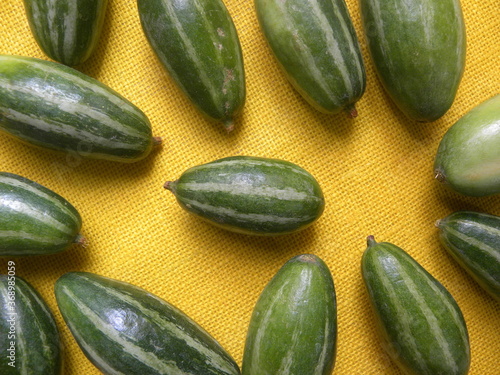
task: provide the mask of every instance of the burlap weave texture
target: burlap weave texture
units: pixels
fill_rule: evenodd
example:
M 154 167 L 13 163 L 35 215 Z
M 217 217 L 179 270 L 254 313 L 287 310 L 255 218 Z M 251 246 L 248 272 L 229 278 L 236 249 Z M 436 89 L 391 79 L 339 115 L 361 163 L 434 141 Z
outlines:
M 440 120 L 430 123 L 416 123 L 407 119 L 390 100 L 378 82 L 362 36 L 358 2 L 346 0 L 361 44 L 367 72 L 367 90 L 357 106 L 359 117 L 350 120 L 343 114 L 329 116 L 316 112 L 293 90 L 278 67 L 260 31 L 252 1 L 224 0 L 239 33 L 245 62 L 247 93 L 247 103 L 232 135 L 202 117 L 169 78 L 154 55 L 141 29 L 135 0 L 110 0 L 101 41 L 95 54 L 78 69 L 115 89 L 143 110 L 152 122 L 154 135 L 163 137 L 164 145 L 145 160 L 131 165 L 93 160 L 36 149 L 0 134 L 0 170 L 26 176 L 56 191 L 73 203 L 82 215 L 87 248 L 75 247 L 64 253 L 45 257 L 15 259 L 17 273 L 36 286 L 55 314 L 65 349 L 65 375 L 99 374 L 76 345 L 58 311 L 53 292 L 54 281 L 66 271 L 87 271 L 133 283 L 171 302 L 207 329 L 241 364 L 246 332 L 252 309 L 264 286 L 288 258 L 301 253 L 315 253 L 329 265 L 335 280 L 338 301 L 339 335 L 335 375 L 400 374 L 380 345 L 360 273 L 360 262 L 368 234 L 403 247 L 450 291 L 462 309 L 470 335 L 472 355 L 471 375 L 499 375 L 498 356 L 500 349 L 500 305 L 491 298 L 449 257 L 438 241 L 435 221 L 456 210 L 469 209 L 500 215 L 500 197 L 469 198 L 444 189 L 433 179 L 432 166 L 439 141 L 448 128 L 471 108 L 500 92 L 500 40 L 499 0 L 462 0 L 468 42 L 466 70 L 453 106 Z M 253 237 L 222 231 L 184 213 L 162 183 L 176 178 L 189 167 L 231 155 L 251 155 L 284 159 L 300 165 L 317 177 L 326 197 L 326 211 L 316 224 L 300 233 L 273 238 Z M 0 53 L 46 58 L 31 36 L 21 0 L 2 0 L 0 7 Z M 0 259 L 0 273 L 6 273 L 8 259 Z

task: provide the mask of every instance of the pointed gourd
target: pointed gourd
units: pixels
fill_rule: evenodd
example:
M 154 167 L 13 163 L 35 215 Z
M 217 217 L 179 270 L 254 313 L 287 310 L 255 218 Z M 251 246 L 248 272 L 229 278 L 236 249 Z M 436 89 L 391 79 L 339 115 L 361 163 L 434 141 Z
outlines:
M 0 130 L 15 138 L 31 145 L 67 153 L 78 158 L 88 158 L 110 160 L 124 162 L 134 162 L 145 158 L 160 139 L 152 137 L 151 124 L 143 112 L 133 104 L 115 91 L 96 80 L 76 70 L 62 64 L 29 57 L 0 55 Z
M 466 46 L 466 37 L 464 20 L 461 8 L 460 0 L 360 0 L 361 17 L 366 41 L 375 69 L 383 87 L 400 110 L 410 119 L 423 122 L 433 121 L 443 116 L 451 106 L 454 100 L 465 68 Z
M 486 196 L 500 193 L 500 95 L 496 95 L 476 106 L 450 127 L 441 139 L 434 162 L 434 173 L 437 180 L 458 193 L 471 196 Z
M 174 306 L 145 290 L 130 284 L 91 273 L 79 272 L 70 272 L 60 277 L 55 283 L 55 295 L 61 313 L 73 336 L 88 359 L 104 374 L 139 374 L 143 375 L 176 374 L 239 375 L 240 371 L 236 363 L 214 338 L 195 322 Z
M 174 194 L 180 206 L 190 213 L 216 226 L 239 233 L 259 235 L 277 235 L 289 233 L 304 229 L 316 221 L 321 215 L 324 209 L 324 196 L 318 183 L 312 175 L 297 165 L 287 161 L 276 159 L 246 156 L 236 156 L 221 159 L 190 168 L 183 173 L 178 180 L 166 182 L 165 187 Z
M 263 290 L 254 308 L 247 333 L 242 366 L 242 375 L 268 374 L 279 375 L 302 375 L 307 374 L 330 375 L 334 368 L 337 338 L 337 311 L 335 290 L 332 276 L 328 267 L 319 257 L 311 254 L 304 254 L 293 257 L 285 263 Z
M 162 64 L 180 88 L 200 111 L 209 118 L 222 122 L 228 132 L 234 128 L 234 119 L 243 108 L 246 94 L 243 60 L 240 43 L 234 23 L 222 0 L 137 0 L 142 28 L 150 45 Z
M 63 359 L 62 346 L 58 329 L 54 317 L 47 304 L 35 288 L 21 277 L 15 276 L 16 264 L 10 260 L 7 264 L 7 274 L 0 276 L 0 349 L 2 356 L 0 363 L 0 374 L 5 375 L 23 375 L 28 374 L 61 375 L 63 371 Z
M 388 242 L 376 243 L 373 236 L 369 236 L 367 248 L 362 257 L 362 275 L 375 316 L 377 326 L 382 338 L 384 349 L 404 373 L 408 375 L 438 374 L 457 375 L 464 375 L 468 373 L 471 358 L 468 331 L 461 310 L 452 296 L 442 285 L 408 254 L 400 248 Z
M 272 51 L 289 81 L 308 103 L 320 111 L 326 113 L 337 113 L 344 110 L 353 118 L 357 115 L 355 104 L 362 96 L 365 90 L 366 78 L 364 65 L 357 37 L 346 5 L 344 0 L 255 0 L 256 12 L 261 29 Z
M 23 0 L 27 17 L 32 34 L 40 47 L 47 56 L 56 61 L 71 66 L 79 65 L 87 60 L 92 54 L 98 43 L 103 25 L 108 0 Z
M 436 225 L 439 230 L 439 237 L 444 247 L 450 254 L 478 283 L 483 288 L 496 300 L 500 301 L 500 217 L 484 213 L 468 211 L 457 211 L 436 222 Z
M 65 199 L 51 190 L 29 179 L 10 173 L 0 172 L 0 256 L 19 256 L 42 255 L 58 253 L 68 249 L 74 243 L 83 244 L 84 238 L 79 234 L 82 223 L 81 217 L 77 210 Z

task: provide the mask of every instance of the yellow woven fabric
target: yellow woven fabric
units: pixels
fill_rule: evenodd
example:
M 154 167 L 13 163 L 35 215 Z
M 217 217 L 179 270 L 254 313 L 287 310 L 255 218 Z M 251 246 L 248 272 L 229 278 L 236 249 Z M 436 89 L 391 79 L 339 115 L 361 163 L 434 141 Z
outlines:
M 490 297 L 458 266 L 439 244 L 434 222 L 456 210 L 469 209 L 500 215 L 500 197 L 468 198 L 444 189 L 433 178 L 432 166 L 439 141 L 447 129 L 470 109 L 500 91 L 498 0 L 462 0 L 468 37 L 467 67 L 454 104 L 442 119 L 426 124 L 409 121 L 391 102 L 378 81 L 364 43 L 357 1 L 346 0 L 361 44 L 367 71 L 367 90 L 357 106 L 359 117 L 351 121 L 343 114 L 330 116 L 318 113 L 297 94 L 280 71 L 260 31 L 252 1 L 224 0 L 240 36 L 246 70 L 247 102 L 232 134 L 204 119 L 167 76 L 142 33 L 135 0 L 110 0 L 98 51 L 78 69 L 115 89 L 142 109 L 151 121 L 155 135 L 164 137 L 163 147 L 145 160 L 131 165 L 94 160 L 86 160 L 29 147 L 0 133 L 0 169 L 28 177 L 56 191 L 76 206 L 83 218 L 83 233 L 89 242 L 86 248 L 76 246 L 58 255 L 15 259 L 17 274 L 35 285 L 55 314 L 64 345 L 65 374 L 88 375 L 100 373 L 81 352 L 61 318 L 52 289 L 57 278 L 68 271 L 87 271 L 133 283 L 171 302 L 208 330 L 240 364 L 250 315 L 260 292 L 279 268 L 292 256 L 302 253 L 315 253 L 329 265 L 336 283 L 339 332 L 335 375 L 400 374 L 380 345 L 360 272 L 360 262 L 368 234 L 403 247 L 450 291 L 461 307 L 469 330 L 472 354 L 471 375 L 498 375 L 498 354 L 500 350 L 500 305 Z M 300 165 L 315 176 L 326 194 L 326 211 L 316 224 L 300 233 L 272 238 L 251 237 L 221 230 L 192 217 L 178 206 L 172 194 L 162 188 L 165 181 L 175 179 L 189 167 L 231 155 L 250 155 L 284 159 Z M 21 0 L 2 0 L 0 8 L 0 53 L 46 58 L 31 36 Z M 6 273 L 8 259 L 0 259 L 0 273 Z

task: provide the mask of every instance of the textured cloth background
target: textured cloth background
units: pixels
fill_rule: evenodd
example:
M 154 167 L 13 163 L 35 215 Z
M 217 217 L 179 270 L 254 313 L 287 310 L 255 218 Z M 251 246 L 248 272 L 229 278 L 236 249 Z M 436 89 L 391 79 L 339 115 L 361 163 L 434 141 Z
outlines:
M 374 322 L 360 274 L 360 260 L 369 234 L 403 248 L 451 291 L 462 310 L 468 326 L 472 352 L 471 375 L 499 374 L 500 330 L 500 305 L 490 298 L 452 259 L 439 244 L 434 222 L 456 210 L 469 209 L 500 215 L 500 197 L 470 198 L 448 191 L 434 181 L 432 168 L 437 146 L 445 131 L 472 107 L 500 92 L 500 24 L 498 0 L 461 0 L 467 28 L 467 66 L 455 103 L 441 120 L 425 124 L 409 121 L 391 102 L 378 81 L 363 38 L 357 1 L 346 0 L 361 44 L 367 71 L 367 91 L 357 106 L 360 116 L 352 121 L 343 114 L 329 116 L 316 112 L 293 90 L 278 67 L 258 27 L 252 0 L 224 0 L 239 32 L 245 61 L 247 100 L 242 116 L 237 120 L 235 132 L 228 135 L 220 125 L 207 122 L 173 84 L 160 65 L 142 33 L 135 0 L 110 0 L 99 47 L 89 61 L 77 68 L 113 88 L 141 108 L 151 120 L 155 135 L 164 137 L 164 146 L 145 160 L 132 165 L 92 160 L 36 149 L 0 134 L 0 169 L 28 177 L 56 191 L 74 204 L 83 217 L 83 233 L 89 242 L 86 248 L 76 246 L 64 253 L 50 256 L 0 260 L 0 272 L 6 273 L 8 260 L 15 260 L 17 272 L 37 288 L 55 313 L 65 349 L 65 374 L 99 374 L 81 352 L 61 318 L 53 293 L 54 281 L 66 271 L 87 271 L 133 283 L 171 302 L 208 330 L 241 364 L 247 327 L 254 304 L 267 282 L 288 259 L 300 253 L 315 253 L 329 265 L 335 280 L 338 303 L 339 331 L 335 375 L 400 374 L 383 350 L 374 329 Z M 317 223 L 301 233 L 273 238 L 252 237 L 223 231 L 192 217 L 178 206 L 172 194 L 161 187 L 165 181 L 176 179 L 186 168 L 230 155 L 251 155 L 285 159 L 303 167 L 317 177 L 326 197 L 326 211 Z M 0 6 L 0 53 L 24 55 L 47 59 L 38 47 L 30 33 L 21 0 L 2 0 Z

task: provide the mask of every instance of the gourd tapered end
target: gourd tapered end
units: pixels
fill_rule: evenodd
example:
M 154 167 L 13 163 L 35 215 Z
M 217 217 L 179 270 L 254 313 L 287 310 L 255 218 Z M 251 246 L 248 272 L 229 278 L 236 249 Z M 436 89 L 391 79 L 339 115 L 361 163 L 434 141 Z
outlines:
M 347 112 L 349 118 L 356 118 L 358 115 L 357 109 L 356 109 L 354 104 L 351 104 L 345 107 L 345 111 Z
M 73 242 L 74 243 L 83 247 L 86 247 L 87 243 L 87 240 L 83 235 L 79 234 L 78 233 Z
M 367 246 L 370 247 L 374 246 L 378 243 L 375 240 L 374 236 L 373 235 L 369 235 L 367 238 Z
M 232 118 L 228 118 L 230 119 L 225 120 L 223 124 L 224 124 L 224 127 L 228 133 L 232 132 L 234 129 L 234 122 Z

